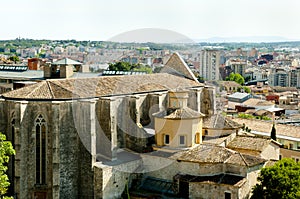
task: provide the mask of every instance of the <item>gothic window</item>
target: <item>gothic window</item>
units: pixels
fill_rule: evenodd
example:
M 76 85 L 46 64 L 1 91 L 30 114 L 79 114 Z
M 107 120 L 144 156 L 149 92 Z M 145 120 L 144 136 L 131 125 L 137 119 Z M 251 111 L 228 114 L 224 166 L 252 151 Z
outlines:
M 47 137 L 46 128 L 47 130 L 47 125 L 45 120 L 41 114 L 37 117 L 37 118 L 35 122 L 36 138 L 35 137 L 36 151 L 36 184 L 46 184 L 46 153 Z

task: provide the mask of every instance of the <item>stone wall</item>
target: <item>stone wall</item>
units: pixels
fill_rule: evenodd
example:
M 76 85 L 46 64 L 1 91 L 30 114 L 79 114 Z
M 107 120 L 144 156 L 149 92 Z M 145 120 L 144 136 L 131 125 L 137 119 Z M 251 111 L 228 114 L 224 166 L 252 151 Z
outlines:
M 95 182 L 94 187 L 94 194 L 95 192 L 94 198 L 97 199 L 103 198 L 108 199 L 115 199 L 120 198 L 126 187 L 127 186 L 131 186 L 129 185 L 132 179 L 131 177 L 131 173 L 133 173 L 141 164 L 141 160 L 136 160 L 134 161 L 128 162 L 120 165 L 112 166 L 104 165 L 99 162 L 96 163 L 94 169 Z
M 211 183 L 207 182 L 190 182 L 189 185 L 189 198 L 209 199 L 214 198 L 225 198 L 225 192 L 231 193 L 231 198 L 242 198 L 240 197 L 239 196 L 239 191 L 238 187 L 222 184 Z

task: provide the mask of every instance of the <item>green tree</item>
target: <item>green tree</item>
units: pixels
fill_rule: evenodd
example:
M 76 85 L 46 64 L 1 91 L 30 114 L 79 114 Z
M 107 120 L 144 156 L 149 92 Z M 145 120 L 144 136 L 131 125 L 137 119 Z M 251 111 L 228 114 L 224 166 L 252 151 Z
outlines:
M 131 67 L 130 63 L 126 62 L 118 62 L 116 63 L 110 63 L 109 66 L 109 70 L 114 71 L 130 71 L 132 69 L 132 65 Z
M 114 63 L 110 63 L 109 66 L 109 70 L 116 71 L 141 71 L 149 73 L 152 73 L 152 71 L 151 67 L 147 65 L 137 64 L 131 64 L 128 62 L 118 62 Z
M 245 82 L 244 77 L 237 73 L 230 73 L 230 75 L 224 79 L 227 81 L 234 81 L 241 85 L 243 85 Z
M 15 153 L 15 152 L 10 141 L 6 141 L 6 137 L 4 134 L 0 133 L 0 196 L 2 196 L 5 194 L 6 194 L 9 184 L 10 185 L 8 177 L 6 173 L 7 169 L 8 169 L 7 164 L 9 160 L 9 156 L 14 155 Z
M 274 165 L 270 167 L 263 168 L 258 178 L 257 178 L 259 182 L 255 186 L 252 191 L 253 194 L 251 198 L 254 199 L 273 199 L 277 198 L 284 199 L 293 199 L 300 198 L 300 163 L 296 163 L 294 160 L 285 158 L 279 161 Z
M 272 127 L 271 134 L 271 138 L 276 141 L 276 131 L 275 124 L 274 122 Z
M 245 86 L 242 86 L 238 87 L 237 91 L 239 92 L 243 91 L 247 93 L 251 93 L 251 91 L 249 87 Z
M 8 59 L 14 62 L 15 63 L 19 62 L 20 60 L 18 56 L 15 55 L 8 58 Z

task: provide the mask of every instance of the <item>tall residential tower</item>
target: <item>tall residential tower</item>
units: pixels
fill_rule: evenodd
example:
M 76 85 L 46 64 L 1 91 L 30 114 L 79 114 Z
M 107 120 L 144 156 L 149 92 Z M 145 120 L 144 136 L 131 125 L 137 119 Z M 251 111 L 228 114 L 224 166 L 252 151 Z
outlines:
M 214 50 L 207 49 L 203 50 L 202 50 L 200 54 L 200 76 L 204 78 L 206 80 L 219 80 L 219 75 L 220 57 L 220 53 L 218 50 Z

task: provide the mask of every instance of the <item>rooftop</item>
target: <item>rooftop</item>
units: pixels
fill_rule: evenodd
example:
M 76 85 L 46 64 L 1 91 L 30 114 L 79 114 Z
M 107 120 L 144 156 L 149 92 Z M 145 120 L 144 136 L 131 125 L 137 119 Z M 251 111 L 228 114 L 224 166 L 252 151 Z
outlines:
M 3 94 L 3 97 L 9 99 L 15 99 L 34 100 L 38 99 L 49 100 L 61 100 L 83 98 L 88 98 L 106 96 L 116 95 L 131 94 L 154 91 L 169 90 L 179 88 L 186 88 L 202 86 L 204 85 L 195 81 L 164 73 L 155 73 L 157 74 L 122 76 L 113 76 L 89 78 L 78 78 L 45 80 L 41 82 Z
M 273 103 L 269 101 L 259 99 L 253 98 L 251 98 L 242 103 L 247 106 L 254 106 L 252 107 L 259 106 L 274 106 L 274 103 Z
M 176 160 L 189 162 L 206 163 L 224 163 L 237 165 L 242 166 L 252 166 L 264 163 L 266 160 L 263 159 L 255 156 L 248 155 L 244 155 L 240 153 L 224 147 L 206 144 L 202 144 L 190 150 L 183 152 L 182 155 Z
M 188 107 L 183 107 L 185 108 L 175 109 L 168 109 L 168 111 L 165 110 L 157 113 L 153 114 L 154 117 L 170 119 L 188 119 L 195 118 L 204 117 L 204 114 L 198 112 Z
M 245 93 L 235 92 L 237 93 L 234 93 L 228 96 L 228 98 L 233 98 L 242 99 L 250 95 L 251 94 Z
M 248 151 L 261 152 L 272 142 L 277 143 L 270 139 L 259 137 L 240 136 L 237 136 L 236 138 L 229 143 L 226 147 L 242 153 L 248 150 Z
M 173 53 L 163 68 L 162 68 L 161 72 L 165 72 L 171 74 L 188 78 L 195 81 L 199 81 L 197 79 L 189 67 L 181 57 L 178 53 Z
M 82 63 L 76 61 L 68 58 L 63 58 L 65 59 L 62 59 L 52 63 L 52 65 L 82 65 Z
M 203 121 L 203 128 L 223 129 L 233 129 L 240 128 L 243 126 L 233 121 L 227 117 L 225 117 L 221 114 L 215 114 L 217 115 L 213 115 L 210 117 L 205 117 Z
M 256 134 L 256 132 L 260 133 L 260 135 L 263 135 L 270 136 L 270 134 L 272 127 L 273 123 L 269 121 L 269 122 L 262 120 L 252 119 L 232 118 L 232 120 L 240 124 L 243 124 L 244 122 L 245 126 L 246 126 L 252 130 L 250 131 Z M 276 129 L 277 138 L 282 138 L 287 139 L 294 140 L 296 139 L 300 141 L 300 127 L 298 126 L 287 125 L 281 124 L 277 124 L 275 125 Z

